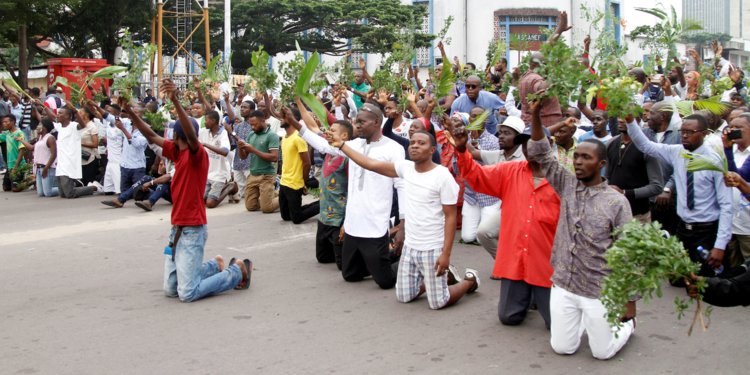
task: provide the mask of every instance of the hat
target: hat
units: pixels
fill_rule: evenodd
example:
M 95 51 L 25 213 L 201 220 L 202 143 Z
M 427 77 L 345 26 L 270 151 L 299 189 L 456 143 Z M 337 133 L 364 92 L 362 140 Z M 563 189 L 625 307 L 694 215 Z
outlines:
M 181 122 L 178 119 L 174 124 L 174 137 L 172 137 L 176 140 L 178 138 L 185 140 L 186 138 L 184 131 L 183 131 Z M 190 117 L 190 121 L 194 129 L 195 135 L 197 136 L 199 132 L 199 126 L 197 122 L 194 118 Z
M 519 134 L 513 139 L 514 145 L 520 145 L 524 143 L 531 138 L 531 128 L 529 127 L 530 128 L 526 128 L 523 132 Z M 544 127 L 542 128 L 544 133 L 547 138 L 551 137 L 551 135 L 547 128 Z
M 516 116 L 508 116 L 500 126 L 505 126 L 510 128 L 516 131 L 516 133 L 520 134 L 524 131 L 525 125 L 525 124 L 521 118 Z

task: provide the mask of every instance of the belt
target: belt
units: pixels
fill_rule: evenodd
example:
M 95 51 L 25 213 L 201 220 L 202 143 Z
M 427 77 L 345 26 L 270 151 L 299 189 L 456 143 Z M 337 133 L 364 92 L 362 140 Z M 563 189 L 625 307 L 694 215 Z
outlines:
M 698 223 L 689 223 L 682 221 L 680 221 L 680 225 L 684 228 L 688 230 L 690 230 L 702 228 L 707 228 L 718 225 L 718 219 L 717 221 Z
M 36 164 L 36 167 L 39 168 L 44 168 L 47 166 L 44 164 Z

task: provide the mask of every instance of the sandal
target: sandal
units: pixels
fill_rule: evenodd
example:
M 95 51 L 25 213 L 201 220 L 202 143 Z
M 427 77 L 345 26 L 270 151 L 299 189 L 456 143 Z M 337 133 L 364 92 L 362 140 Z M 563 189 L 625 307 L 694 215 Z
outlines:
M 244 259 L 243 262 L 247 272 L 247 277 L 242 280 L 234 289 L 240 290 L 247 289 L 249 288 L 251 281 L 251 275 L 253 264 L 249 259 Z

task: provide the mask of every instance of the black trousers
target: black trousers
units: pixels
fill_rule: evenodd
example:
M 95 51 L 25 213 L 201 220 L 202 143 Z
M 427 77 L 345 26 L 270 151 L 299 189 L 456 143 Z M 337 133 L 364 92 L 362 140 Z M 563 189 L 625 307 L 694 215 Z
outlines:
M 706 223 L 688 224 L 681 220 L 677 226 L 677 236 L 687 250 L 691 260 L 702 265 L 700 271 L 699 276 L 715 276 L 714 270 L 704 262 L 697 249 L 699 246 L 709 251 L 713 249 L 718 231 L 718 221 L 710 223 Z M 729 257 L 725 256 L 723 262 L 725 270 L 729 268 Z
M 381 289 L 389 289 L 394 287 L 396 283 L 396 272 L 393 267 L 389 250 L 389 237 L 387 231 L 382 237 L 376 238 L 367 238 L 357 237 L 345 234 L 342 250 L 342 275 L 345 280 L 351 282 L 361 281 L 370 274 Z
M 651 208 L 651 217 L 652 221 L 658 221 L 661 225 L 663 229 L 668 231 L 672 235 L 676 235 L 677 227 L 680 219 L 676 212 L 676 203 L 674 197 L 666 207 L 658 207 L 652 203 Z
M 340 271 L 342 268 L 342 247 L 343 243 L 339 240 L 340 226 L 330 226 L 318 221 L 316 239 L 316 258 L 319 263 L 331 263 L 335 262 Z
M 523 322 L 525 318 L 533 296 L 533 298 L 536 303 L 540 314 L 544 320 L 546 328 L 550 330 L 550 293 L 551 289 L 532 285 L 522 280 L 512 280 L 503 278 L 501 281 L 501 288 L 498 306 L 498 315 L 502 324 L 507 325 L 517 325 Z
M 319 211 L 319 201 L 304 205 L 302 205 L 302 189 L 297 189 L 297 190 L 281 185 L 279 195 L 279 205 L 281 217 L 285 221 L 291 221 L 295 224 L 299 224 L 314 216 L 318 215 Z
M 99 159 L 95 159 L 90 163 L 82 166 L 82 176 L 81 180 L 85 187 L 89 183 L 97 180 L 99 172 Z

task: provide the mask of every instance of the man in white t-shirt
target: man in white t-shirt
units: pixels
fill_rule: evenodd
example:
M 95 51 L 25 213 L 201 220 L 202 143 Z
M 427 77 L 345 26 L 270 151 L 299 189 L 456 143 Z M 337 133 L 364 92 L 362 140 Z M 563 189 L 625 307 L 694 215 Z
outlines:
M 221 126 L 219 113 L 216 111 L 209 111 L 205 116 L 205 128 L 200 129 L 198 138 L 203 145 L 207 152 L 209 161 L 208 178 L 204 196 L 207 208 L 215 208 L 225 199 L 227 195 L 238 193 L 238 185 L 234 182 L 230 182 L 231 172 L 229 161 L 227 157 L 230 148 L 230 144 L 227 131 Z
M 84 129 L 84 125 L 71 120 L 75 114 L 74 110 L 67 106 L 58 109 L 58 113 L 56 117 L 49 108 L 45 107 L 49 117 L 58 121 L 53 124 L 58 133 L 57 140 L 57 163 L 56 176 L 61 198 L 66 198 L 70 199 L 92 194 L 98 190 L 95 186 L 76 186 L 76 181 L 82 178 L 81 134 L 78 130 Z
M 435 138 L 426 131 L 417 131 L 411 137 L 409 149 L 410 161 L 400 160 L 394 162 L 372 159 L 353 149 L 332 133 L 334 147 L 338 147 L 355 163 L 363 168 L 388 177 L 399 177 L 405 181 L 406 237 L 398 269 L 396 288 L 397 299 L 404 303 L 411 302 L 426 291 L 430 309 L 439 309 L 454 304 L 467 293 L 473 293 L 479 286 L 478 272 L 472 269 L 466 269 L 466 279 L 448 287 L 448 276 L 450 265 L 450 258 L 455 232 L 457 216 L 456 202 L 458 197 L 459 187 L 448 169 L 432 162 L 432 156 L 437 146 Z

